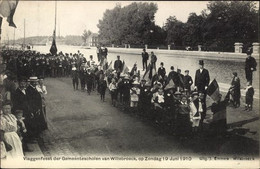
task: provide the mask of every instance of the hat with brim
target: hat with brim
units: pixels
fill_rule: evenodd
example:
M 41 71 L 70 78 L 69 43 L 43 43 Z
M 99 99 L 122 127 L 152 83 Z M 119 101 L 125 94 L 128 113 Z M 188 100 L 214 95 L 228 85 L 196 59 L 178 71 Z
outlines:
M 30 82 L 37 82 L 39 79 L 35 76 L 33 77 L 31 77 L 27 80 Z
M 129 80 L 130 78 L 128 76 L 124 76 L 124 80 Z
M 131 84 L 135 85 L 139 85 L 138 81 L 135 81 Z
M 151 83 L 148 82 L 147 84 L 146 82 L 144 86 L 147 87 L 151 87 Z
M 178 91 L 177 91 L 173 94 L 176 95 L 182 95 L 182 93 Z
M 204 65 L 204 61 L 203 60 L 199 60 L 199 65 Z
M 192 91 L 192 96 L 193 96 L 197 95 L 198 97 L 198 92 L 194 91 L 193 93 Z

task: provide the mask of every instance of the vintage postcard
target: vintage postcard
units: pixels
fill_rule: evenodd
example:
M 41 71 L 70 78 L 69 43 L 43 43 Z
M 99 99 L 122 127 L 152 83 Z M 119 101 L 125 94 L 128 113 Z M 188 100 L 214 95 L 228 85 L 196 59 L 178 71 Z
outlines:
M 1 116 L 0 120 L 1 168 L 259 168 L 259 5 L 259 1 L 74 1 L 0 0 L 0 55 Z

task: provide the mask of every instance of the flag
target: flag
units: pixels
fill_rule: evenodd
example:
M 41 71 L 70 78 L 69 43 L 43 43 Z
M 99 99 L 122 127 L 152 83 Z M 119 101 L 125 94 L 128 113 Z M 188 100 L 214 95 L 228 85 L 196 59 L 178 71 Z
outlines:
M 129 71 L 129 69 L 126 65 L 124 61 L 123 60 L 123 65 L 122 72 L 123 74 L 127 74 Z
M 151 66 L 149 74 L 149 79 L 152 79 L 154 76 L 155 75 L 157 74 L 155 67 L 156 66 Z
M 54 29 L 53 37 L 52 46 L 51 44 L 50 52 L 52 55 L 56 55 L 57 53 L 56 40 L 55 42 L 56 37 L 55 39 L 56 36 L 55 31 Z
M 145 79 L 147 81 L 152 81 L 152 80 L 155 74 L 156 76 L 157 73 L 155 67 L 153 67 L 149 62 L 149 64 L 143 77 L 143 79 Z
M 219 99 L 219 94 L 220 94 L 219 90 L 219 86 L 216 80 L 215 79 L 210 83 L 209 87 L 208 85 L 207 93 L 214 101 L 218 101 Z
M 172 78 L 167 85 L 166 85 L 164 89 L 166 90 L 169 89 L 177 87 L 176 86 Z
M 2 17 L 0 17 L 0 34 L 1 36 L 1 31 L 2 21 Z
M 150 62 L 149 65 L 147 67 L 146 71 L 143 76 L 143 79 L 147 81 L 151 80 L 149 78 L 149 76 L 150 72 L 149 74 L 151 67 Z
M 108 63 L 106 58 L 104 58 L 104 60 L 102 62 L 102 67 L 104 71 L 108 69 Z
M 130 76 L 131 76 L 135 75 L 135 71 L 137 71 L 137 67 L 135 67 L 136 63 L 135 63 L 132 68 L 130 72 Z
M 7 17 L 7 22 L 10 24 L 8 25 L 16 28 L 16 26 L 14 22 L 13 21 L 13 17 L 19 1 L 17 0 L 2 0 L 0 3 L 0 15 L 4 16 L 2 17 Z
M 112 63 L 112 61 L 111 61 L 108 66 L 108 70 L 113 70 Z

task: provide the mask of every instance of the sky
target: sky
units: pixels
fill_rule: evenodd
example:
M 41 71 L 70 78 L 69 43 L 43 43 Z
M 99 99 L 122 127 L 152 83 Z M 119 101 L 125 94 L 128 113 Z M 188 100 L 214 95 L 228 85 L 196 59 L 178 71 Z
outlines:
M 98 33 L 97 25 L 99 20 L 103 18 L 103 13 L 108 9 L 113 9 L 118 2 L 123 6 L 128 5 L 134 1 L 95 1 L 97 2 L 89 1 L 57 1 L 57 35 L 65 36 L 68 35 L 81 35 L 85 29 L 90 30 L 95 33 Z M 22 38 L 24 35 L 24 24 L 25 26 L 25 37 L 36 36 L 52 36 L 54 28 L 55 5 L 55 1 L 22 1 L 20 0 L 17 7 L 14 17 L 14 21 L 17 27 L 16 29 L 9 27 L 7 22 L 3 20 L 2 31 L 2 39 L 13 39 L 15 36 L 15 39 Z M 176 16 L 179 21 L 186 22 L 188 17 L 191 12 L 196 12 L 194 13 L 200 14 L 202 10 L 207 8 L 208 1 L 152 1 L 158 5 L 158 10 L 155 16 L 155 23 L 161 27 L 169 16 Z

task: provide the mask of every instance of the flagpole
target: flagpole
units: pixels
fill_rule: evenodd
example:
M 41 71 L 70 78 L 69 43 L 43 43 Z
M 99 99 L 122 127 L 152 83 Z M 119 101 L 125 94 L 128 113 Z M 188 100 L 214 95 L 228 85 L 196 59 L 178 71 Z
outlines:
M 25 18 L 24 20 L 24 33 L 23 46 L 23 50 L 25 47 Z
M 54 32 L 55 32 L 54 35 L 54 40 L 56 40 L 56 30 L 57 16 L 57 0 L 55 2 L 55 19 Z

